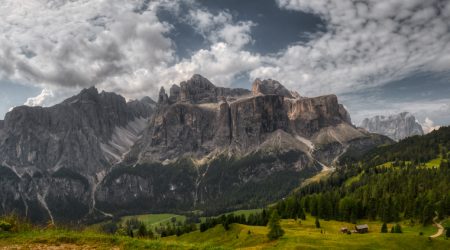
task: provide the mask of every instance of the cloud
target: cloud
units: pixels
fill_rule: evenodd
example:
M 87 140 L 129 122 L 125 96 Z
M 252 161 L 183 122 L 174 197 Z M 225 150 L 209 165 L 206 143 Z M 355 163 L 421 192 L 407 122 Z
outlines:
M 193 74 L 195 73 L 199 73 L 209 78 L 213 82 L 222 86 L 229 86 L 233 81 L 236 75 L 247 72 L 261 64 L 261 58 L 259 55 L 244 51 L 234 46 L 224 42 L 219 42 L 211 45 L 209 49 L 202 49 L 195 53 L 191 58 L 183 60 L 172 67 L 173 76 L 177 75 L 181 77 L 177 81 L 185 80 Z
M 238 48 L 242 48 L 243 46 L 253 42 L 251 35 L 251 28 L 257 24 L 251 21 L 244 21 L 234 22 L 232 15 L 227 11 L 220 11 L 216 14 L 204 9 L 190 10 L 187 20 L 194 28 L 199 33 L 212 43 L 224 42 L 231 46 Z
M 440 127 L 441 126 L 436 126 L 432 120 L 427 117 L 426 118 L 425 120 L 421 125 L 423 129 L 424 133 L 426 133 L 426 134 L 434 130 L 438 130 Z
M 53 97 L 54 97 L 53 93 L 52 91 L 47 89 L 43 89 L 41 93 L 38 95 L 34 97 L 28 98 L 24 104 L 24 105 L 31 106 L 42 106 L 47 99 Z
M 278 6 L 283 9 L 312 13 L 321 17 L 326 25 L 325 29 L 308 35 L 310 40 L 294 43 L 275 54 L 261 54 L 247 50 L 253 44 L 252 29 L 258 24 L 251 20 L 240 20 L 228 10 L 207 10 L 195 1 L 144 0 L 78 1 L 31 0 L 25 1 L 3 0 L 0 11 L 0 78 L 37 85 L 42 89 L 52 90 L 54 97 L 48 96 L 42 104 L 49 105 L 59 96 L 93 85 L 101 89 L 118 92 L 128 98 L 136 98 L 146 95 L 155 97 L 161 85 L 166 86 L 185 80 L 195 73 L 200 73 L 220 86 L 229 86 L 242 76 L 277 79 L 289 88 L 298 91 L 303 95 L 310 96 L 332 93 L 340 95 L 376 88 L 389 82 L 419 72 L 450 71 L 450 2 L 435 0 L 381 1 L 277 0 Z M 176 43 L 169 38 L 176 26 L 161 20 L 158 16 L 159 10 L 167 10 L 205 39 L 204 48 L 191 52 L 187 58 L 180 58 L 176 53 Z M 371 112 L 394 111 L 405 109 L 414 113 L 425 110 L 428 117 L 437 123 L 441 122 L 436 114 L 450 114 L 439 110 L 441 103 L 435 102 L 421 106 L 418 102 L 389 104 L 379 103 L 376 111 L 369 104 L 365 110 L 365 101 L 357 100 L 357 105 L 346 103 L 354 116 L 363 117 Z M 267 34 L 267 39 L 276 41 L 277 37 Z
M 426 1 L 414 0 L 405 1 L 401 0 L 384 1 L 374 0 L 361 1 L 341 0 L 337 1 L 319 0 L 312 1 L 306 0 L 277 0 L 278 4 L 281 8 L 318 14 L 326 22 L 326 32 L 313 34 L 311 41 L 291 45 L 277 57 L 264 57 L 264 67 L 255 68 L 251 73 L 251 77 L 270 77 L 278 79 L 290 87 L 299 90 L 302 94 L 311 95 L 327 93 L 335 93 L 339 94 L 382 85 L 390 81 L 402 78 L 412 73 L 420 71 L 445 71 L 450 69 L 450 2 L 435 0 Z
M 190 0 L 178 1 L 159 0 L 155 1 L 121 1 L 117 0 L 107 1 L 46 1 L 32 0 L 24 2 L 7 0 L 0 10 L 0 33 L 4 35 L 0 37 L 0 78 L 5 78 L 20 82 L 26 82 L 55 91 L 59 88 L 63 89 L 72 88 L 77 89 L 94 85 L 101 89 L 118 92 L 128 98 L 135 98 L 144 95 L 156 95 L 159 86 L 178 82 L 186 79 L 196 72 L 211 77 L 217 84 L 230 85 L 236 76 L 259 66 L 259 55 L 242 50 L 243 46 L 252 42 L 250 31 L 254 23 L 250 21 L 235 21 L 230 13 L 223 11 L 214 14 L 208 11 L 196 8 L 197 4 Z M 159 10 L 169 10 L 174 16 L 180 13 L 180 4 L 189 9 L 187 20 L 197 32 L 201 33 L 209 43 L 206 48 L 194 52 L 190 58 L 178 58 L 175 52 L 175 45 L 168 35 L 174 28 L 171 24 L 161 21 L 157 15 Z
M 44 1 L 32 0 L 24 2 L 12 1 L 4 1 L 0 13 L 1 18 L 0 23 L 0 77 L 39 84 L 45 87 L 51 86 L 70 87 L 85 87 L 95 85 L 101 88 L 118 89 L 125 94 L 133 94 L 147 88 L 149 79 L 133 78 L 143 70 L 150 71 L 173 64 L 175 59 L 173 42 L 165 36 L 172 28 L 170 24 L 160 21 L 156 15 L 159 8 L 176 8 L 164 1 L 144 1 L 148 3 L 143 7 L 143 1 Z

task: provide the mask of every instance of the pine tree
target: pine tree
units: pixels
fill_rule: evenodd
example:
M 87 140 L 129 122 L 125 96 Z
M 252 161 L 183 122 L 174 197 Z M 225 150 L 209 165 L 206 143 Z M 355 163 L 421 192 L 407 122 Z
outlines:
M 268 225 L 269 223 L 269 231 L 268 235 L 267 235 L 270 240 L 274 240 L 284 235 L 284 231 L 281 227 L 280 222 L 280 218 L 278 214 L 278 211 L 275 209 L 272 213 Z
M 144 237 L 148 236 L 148 232 L 146 227 L 144 223 L 141 223 L 141 224 L 138 229 L 138 236 L 140 237 Z
M 316 216 L 315 224 L 316 228 L 320 228 L 321 227 L 320 224 L 319 220 Z
M 306 215 L 303 208 L 300 208 L 299 217 L 301 220 L 306 220 Z
M 397 224 L 393 226 L 391 232 L 392 233 L 402 233 L 402 230 L 400 224 Z
M 388 232 L 387 225 L 386 223 L 383 223 L 381 229 L 381 233 L 387 233 Z

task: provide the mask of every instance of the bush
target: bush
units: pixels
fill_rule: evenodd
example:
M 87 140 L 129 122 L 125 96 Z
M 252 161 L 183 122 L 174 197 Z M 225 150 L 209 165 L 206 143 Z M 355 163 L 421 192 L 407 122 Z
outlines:
M 148 231 L 145 225 L 145 224 L 142 223 L 139 227 L 138 230 L 138 236 L 141 237 L 147 237 L 148 235 Z
M 118 228 L 117 224 L 112 222 L 110 222 L 103 224 L 101 227 L 101 231 L 108 234 L 115 234 L 117 232 Z
M 0 230 L 3 231 L 10 231 L 12 229 L 12 225 L 9 223 L 5 221 L 0 221 Z
M 387 233 L 388 231 L 386 223 L 383 223 L 381 229 L 381 233 Z
M 445 236 L 448 238 L 450 238 L 450 226 L 445 228 L 446 231 Z
M 17 232 L 28 231 L 32 229 L 33 228 L 32 224 L 31 224 L 19 216 L 15 214 L 11 214 L 0 217 L 0 231 L 6 231 Z

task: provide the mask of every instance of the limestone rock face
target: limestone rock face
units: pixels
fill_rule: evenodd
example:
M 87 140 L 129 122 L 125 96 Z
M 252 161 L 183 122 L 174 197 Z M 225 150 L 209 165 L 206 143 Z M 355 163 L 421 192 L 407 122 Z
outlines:
M 172 103 L 178 102 L 195 104 L 208 103 L 215 103 L 219 101 L 220 97 L 233 97 L 242 96 L 250 93 L 250 91 L 243 89 L 234 89 L 219 87 L 217 87 L 213 84 L 207 79 L 199 75 L 195 75 L 187 81 L 181 82 L 179 88 L 177 85 L 173 85 L 170 92 L 170 99 Z
M 21 190 L 29 190 L 20 196 L 25 208 L 29 206 L 29 202 L 37 202 L 51 218 L 52 208 L 48 208 L 50 201 L 61 202 L 66 199 L 71 201 L 75 199 L 85 208 L 92 208 L 91 193 L 93 189 L 101 180 L 104 174 L 110 170 L 112 162 L 117 162 L 131 146 L 143 128 L 136 125 L 150 116 L 153 111 L 149 103 L 137 101 L 127 103 L 123 97 L 113 93 L 98 93 L 97 89 L 89 88 L 57 105 L 48 108 L 20 106 L 6 114 L 4 124 L 0 138 L 0 166 L 8 169 L 17 176 L 17 182 L 11 186 Z M 65 204 L 66 212 L 70 214 L 71 205 Z M 40 216 L 44 220 L 50 218 Z M 37 180 L 48 180 L 42 182 Z
M 208 80 L 198 75 L 194 75 L 189 81 L 182 82 L 179 89 L 174 85 L 171 91 L 170 104 L 159 108 L 151 118 L 150 125 L 144 133 L 142 138 L 134 146 L 127 156 L 127 163 L 132 164 L 153 161 L 173 160 L 185 156 L 205 157 L 223 150 L 233 152 L 233 154 L 245 154 L 259 149 L 272 134 L 279 130 L 289 134 L 295 138 L 300 136 L 299 144 L 320 144 L 338 143 L 343 151 L 343 145 L 357 137 L 368 138 L 368 135 L 356 129 L 351 123 L 350 117 L 343 105 L 339 104 L 336 95 L 330 95 L 311 98 L 301 97 L 295 97 L 283 86 L 279 82 L 272 80 L 256 80 L 253 85 L 252 95 L 244 91 L 216 87 Z M 329 157 L 325 164 L 331 164 L 333 157 Z M 343 152 L 335 151 L 334 158 Z M 305 153 L 311 154 L 308 149 Z
M 271 79 L 263 80 L 257 79 L 253 82 L 252 87 L 252 94 L 255 95 L 278 95 L 290 98 L 294 98 L 294 97 L 290 91 L 285 88 L 282 84 L 277 81 Z
M 423 135 L 424 133 L 421 126 L 413 115 L 407 112 L 403 112 L 396 115 L 391 115 L 387 117 L 383 116 L 376 116 L 371 118 L 367 118 L 363 120 L 360 126 L 370 132 L 375 133 L 381 134 L 389 137 L 394 140 L 398 141 L 407 137 L 415 135 Z
M 94 88 L 87 89 L 57 105 L 48 108 L 19 106 L 7 114 L 4 121 L 0 121 L 0 196 L 2 203 L 1 212 L 18 211 L 35 221 L 62 220 L 72 221 L 81 219 L 104 217 L 113 214 L 146 212 L 191 211 L 197 209 L 215 212 L 252 206 L 259 207 L 286 195 L 304 179 L 318 172 L 325 166 L 337 166 L 339 158 L 350 147 L 360 152 L 386 142 L 381 138 L 376 140 L 366 131 L 357 129 L 351 124 L 349 114 L 334 95 L 306 98 L 288 90 L 276 80 L 257 80 L 253 83 L 252 92 L 248 90 L 218 87 L 200 75 L 194 75 L 191 79 L 171 87 L 168 96 L 164 88 L 159 91 L 157 103 L 147 97 L 127 102 L 119 95 L 104 92 L 100 93 Z
M 230 104 L 232 143 L 242 149 L 247 149 L 260 145 L 264 140 L 264 136 L 279 129 L 284 130 L 288 130 L 288 118 L 284 106 L 284 97 L 277 95 L 263 95 L 236 101 Z

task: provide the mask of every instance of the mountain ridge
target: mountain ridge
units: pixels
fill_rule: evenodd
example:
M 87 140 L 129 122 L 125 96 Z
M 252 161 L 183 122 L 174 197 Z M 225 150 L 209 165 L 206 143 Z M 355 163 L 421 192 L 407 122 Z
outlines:
M 360 127 L 367 129 L 369 132 L 382 134 L 387 136 L 394 140 L 398 141 L 411 136 L 424 134 L 422 127 L 417 121 L 415 117 L 411 114 L 407 112 L 403 112 L 398 114 L 386 116 L 378 115 L 371 118 L 365 118 L 361 123 Z
M 353 126 L 348 113 L 334 95 L 308 98 L 288 91 L 279 83 L 273 80 L 257 80 L 252 84 L 255 91 L 217 87 L 201 75 L 195 75 L 190 79 L 172 87 L 168 96 L 162 87 L 157 103 L 148 98 L 126 102 L 123 97 L 114 93 L 99 92 L 94 88 L 84 89 L 78 94 L 52 107 L 17 107 L 7 114 L 3 127 L 0 131 L 0 156 L 2 168 L 16 174 L 18 178 L 0 180 L 5 192 L 0 194 L 3 213 L 14 209 L 36 221 L 57 220 L 73 220 L 99 218 L 113 214 L 153 211 L 207 209 L 214 211 L 262 205 L 286 195 L 304 179 L 321 170 L 323 166 L 335 166 L 340 156 L 348 150 L 364 151 L 390 141 L 386 138 L 370 134 Z

